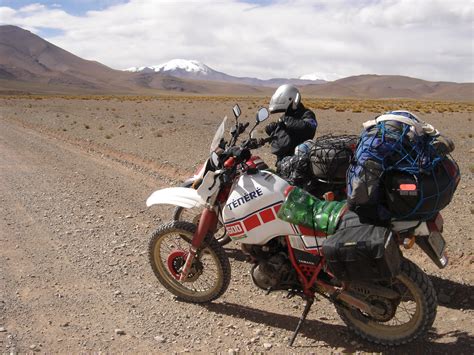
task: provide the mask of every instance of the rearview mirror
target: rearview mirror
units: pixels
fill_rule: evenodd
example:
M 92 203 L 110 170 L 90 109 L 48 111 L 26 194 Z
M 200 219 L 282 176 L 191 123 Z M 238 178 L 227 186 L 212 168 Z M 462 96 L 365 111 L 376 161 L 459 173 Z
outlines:
M 241 110 L 238 104 L 236 104 L 235 106 L 234 104 L 233 111 L 234 115 L 236 119 L 241 115 Z
M 258 110 L 256 119 L 257 123 L 259 123 L 265 120 L 269 117 L 269 113 L 267 109 L 264 107 L 263 107 Z

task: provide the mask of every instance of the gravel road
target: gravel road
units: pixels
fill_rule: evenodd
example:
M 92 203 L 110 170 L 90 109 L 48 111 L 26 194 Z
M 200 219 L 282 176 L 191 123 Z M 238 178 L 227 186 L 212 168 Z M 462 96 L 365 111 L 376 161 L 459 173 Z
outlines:
M 145 200 L 152 191 L 176 181 L 165 172 L 117 159 L 11 120 L 0 118 L 0 277 L 0 352 L 79 352 L 83 351 L 134 352 L 218 352 L 231 353 L 254 351 L 316 353 L 332 351 L 382 351 L 406 353 L 459 353 L 469 354 L 473 352 L 473 287 L 457 271 L 440 272 L 429 266 L 435 285 L 442 295 L 437 320 L 428 338 L 396 349 L 388 349 L 371 345 L 352 335 L 338 318 L 332 306 L 323 300 L 315 304 L 293 349 L 286 346 L 303 308 L 303 302 L 296 298 L 288 300 L 282 292 L 266 295 L 252 285 L 248 273 L 249 265 L 244 262 L 236 244 L 227 250 L 232 266 L 232 281 L 227 293 L 212 304 L 201 306 L 179 302 L 158 283 L 148 265 L 146 250 L 149 236 L 154 228 L 172 213 L 169 207 L 145 209 Z M 416 256 L 420 262 L 429 263 L 426 259 Z

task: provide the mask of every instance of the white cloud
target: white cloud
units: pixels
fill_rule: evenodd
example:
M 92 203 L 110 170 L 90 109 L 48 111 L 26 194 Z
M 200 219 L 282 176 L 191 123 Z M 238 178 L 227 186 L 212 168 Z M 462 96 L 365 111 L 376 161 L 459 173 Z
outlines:
M 345 76 L 367 73 L 408 75 L 432 80 L 473 81 L 473 8 L 470 0 L 380 0 L 376 1 L 322 0 L 311 1 L 297 0 L 282 0 L 260 6 L 235 0 L 200 1 L 133 0 L 125 4 L 118 4 L 101 11 L 89 11 L 83 16 L 73 16 L 61 9 L 34 4 L 28 6 L 28 12 L 0 7 L 0 23 L 13 24 L 39 31 L 42 27 L 63 30 L 62 35 L 46 39 L 84 58 L 97 60 L 112 67 L 121 69 L 133 66 L 155 65 L 173 58 L 191 58 L 199 60 L 217 70 L 238 76 L 277 77 L 295 77 L 316 72 Z
M 46 7 L 45 6 L 39 3 L 34 3 L 23 7 L 19 9 L 19 12 L 23 12 L 26 13 L 31 12 L 35 12 L 41 10 L 42 10 Z

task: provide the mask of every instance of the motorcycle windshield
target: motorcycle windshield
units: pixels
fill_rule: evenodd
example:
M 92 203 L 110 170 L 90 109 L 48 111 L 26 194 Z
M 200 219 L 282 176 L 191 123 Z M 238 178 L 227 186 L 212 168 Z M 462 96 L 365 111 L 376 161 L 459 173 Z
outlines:
M 210 153 L 214 152 L 219 145 L 219 144 L 221 140 L 224 136 L 225 132 L 225 127 L 227 119 L 227 117 L 226 115 L 218 128 L 211 143 L 210 149 Z

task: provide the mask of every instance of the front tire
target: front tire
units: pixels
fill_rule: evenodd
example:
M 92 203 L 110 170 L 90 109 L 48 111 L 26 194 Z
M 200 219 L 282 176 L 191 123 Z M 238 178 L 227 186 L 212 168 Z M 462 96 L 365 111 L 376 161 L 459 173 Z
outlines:
M 192 265 L 190 274 L 185 282 L 178 281 L 181 268 L 184 264 L 192 237 L 196 230 L 196 226 L 192 223 L 181 221 L 173 221 L 159 227 L 152 235 L 149 244 L 149 262 L 156 277 L 163 286 L 179 298 L 188 302 L 199 303 L 209 302 L 218 298 L 225 292 L 230 282 L 230 262 L 223 249 L 211 235 L 207 235 Z
M 412 341 L 427 332 L 431 327 L 436 317 L 437 299 L 435 290 L 431 281 L 425 273 L 416 265 L 407 259 L 403 259 L 401 267 L 401 273 L 390 282 L 390 288 L 397 291 L 400 295 L 398 302 L 392 306 L 393 316 L 389 319 L 383 319 L 377 320 L 361 312 L 361 311 L 340 306 L 336 307 L 339 315 L 349 329 L 361 337 L 373 343 L 385 345 L 401 345 Z M 380 304 L 384 302 L 388 303 L 390 309 L 390 304 L 387 300 L 379 299 L 370 296 L 372 302 Z M 403 317 L 407 321 L 402 321 Z

